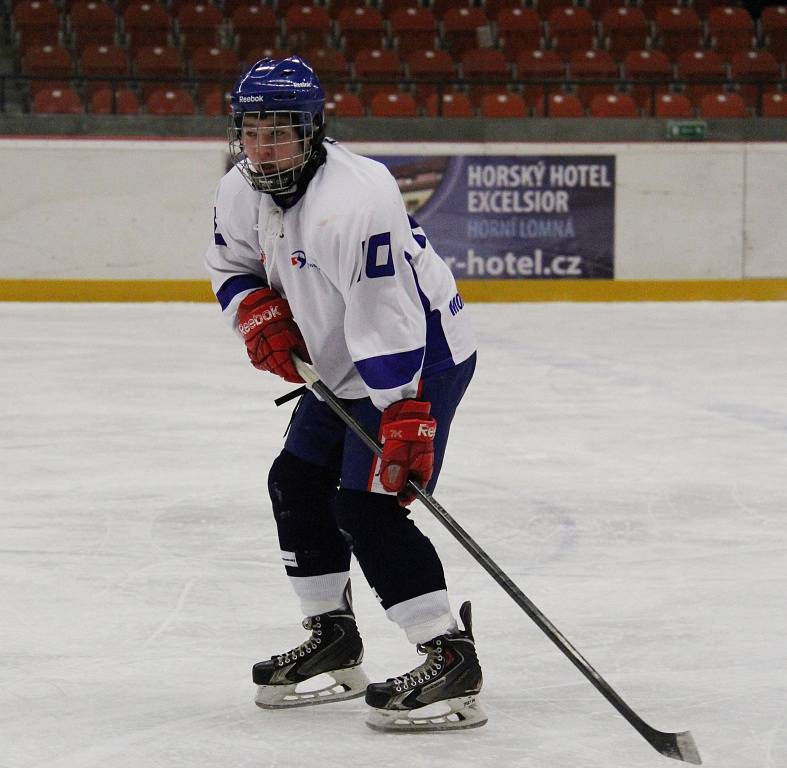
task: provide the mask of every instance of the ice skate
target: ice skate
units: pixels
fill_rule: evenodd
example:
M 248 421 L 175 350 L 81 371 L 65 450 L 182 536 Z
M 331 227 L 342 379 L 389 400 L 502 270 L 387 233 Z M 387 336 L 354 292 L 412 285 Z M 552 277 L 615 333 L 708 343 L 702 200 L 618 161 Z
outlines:
M 312 633 L 305 642 L 291 650 L 253 665 L 253 682 L 258 686 L 254 702 L 261 708 L 274 709 L 321 704 L 363 696 L 369 680 L 360 665 L 363 657 L 363 644 L 355 622 L 348 583 L 345 596 L 348 607 L 305 618 L 302 625 Z
M 482 684 L 482 674 L 476 653 L 472 630 L 471 605 L 465 601 L 460 610 L 460 616 L 464 629 L 442 635 L 418 646 L 418 651 L 427 657 L 423 664 L 410 672 L 382 683 L 372 683 L 367 687 L 366 700 L 371 709 L 366 722 L 371 729 L 390 732 L 429 732 L 464 729 L 483 726 L 488 718 L 477 700 Z

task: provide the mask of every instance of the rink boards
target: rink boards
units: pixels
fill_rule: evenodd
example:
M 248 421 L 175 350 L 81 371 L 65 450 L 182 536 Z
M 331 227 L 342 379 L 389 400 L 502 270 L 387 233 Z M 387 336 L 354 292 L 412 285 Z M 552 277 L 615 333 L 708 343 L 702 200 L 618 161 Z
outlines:
M 352 149 L 387 162 L 399 180 L 409 207 L 458 276 L 463 297 L 471 301 L 554 301 L 774 300 L 787 298 L 787 143 L 451 144 L 436 142 L 428 144 L 354 144 Z M 0 160 L 8 182 L 0 191 L 0 300 L 101 301 L 212 301 L 202 266 L 202 255 L 212 233 L 213 190 L 226 165 L 225 144 L 215 140 L 140 140 L 28 138 L 0 140 Z M 597 250 L 584 260 L 590 267 L 579 268 L 581 249 Z

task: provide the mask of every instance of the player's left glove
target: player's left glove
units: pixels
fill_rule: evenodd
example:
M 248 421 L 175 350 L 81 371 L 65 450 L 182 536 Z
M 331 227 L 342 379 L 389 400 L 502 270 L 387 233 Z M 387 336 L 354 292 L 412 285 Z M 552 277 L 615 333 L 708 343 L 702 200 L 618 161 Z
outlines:
M 295 322 L 288 302 L 274 290 L 269 288 L 262 288 L 247 295 L 240 303 L 237 313 L 238 328 L 244 338 L 251 363 L 258 369 L 272 372 L 292 383 L 303 383 L 303 379 L 298 375 L 290 353 L 295 352 L 304 361 L 311 362 L 300 330 Z
M 392 404 L 383 413 L 381 424 L 381 435 L 383 439 L 380 480 L 385 490 L 397 493 L 400 503 L 408 506 L 414 499 L 416 495 L 406 489 L 407 480 L 411 478 L 423 486 L 427 484 L 432 476 L 434 461 L 434 449 L 433 442 L 437 427 L 435 419 L 430 415 L 431 403 L 410 399 L 405 399 Z

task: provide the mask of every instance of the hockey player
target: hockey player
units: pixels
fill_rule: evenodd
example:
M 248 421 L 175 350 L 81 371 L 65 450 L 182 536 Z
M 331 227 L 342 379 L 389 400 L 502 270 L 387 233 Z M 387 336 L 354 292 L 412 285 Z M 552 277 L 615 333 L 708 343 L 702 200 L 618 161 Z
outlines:
M 245 342 L 252 365 L 293 382 L 302 382 L 290 357 L 294 353 L 312 364 L 324 383 L 340 397 L 353 415 L 385 443 L 380 460 L 312 392 L 305 393 L 296 409 L 282 450 L 269 471 L 269 489 L 284 565 L 302 609 L 309 638 L 295 648 L 253 666 L 257 705 L 266 708 L 325 703 L 364 695 L 371 708 L 368 725 L 385 730 L 445 730 L 483 725 L 487 720 L 476 699 L 483 681 L 472 634 L 470 603 L 461 606 L 459 626 L 449 605 L 442 565 L 433 546 L 409 518 L 407 480 L 412 477 L 432 490 L 439 473 L 454 412 L 474 372 L 476 346 L 450 270 L 434 251 L 421 228 L 407 215 L 396 181 L 382 164 L 354 154 L 325 136 L 324 93 L 313 70 L 305 60 L 294 56 L 282 60 L 262 59 L 240 78 L 233 91 L 229 143 L 234 166 L 218 185 L 214 216 L 214 241 L 205 257 L 214 290 L 223 312 Z M 371 685 L 361 667 L 363 648 L 352 607 L 348 577 L 351 551 L 386 612 L 427 658 L 412 671 Z M 327 672 L 333 682 L 318 691 L 302 692 L 297 684 Z M 440 701 L 441 716 L 419 714 L 419 710 Z

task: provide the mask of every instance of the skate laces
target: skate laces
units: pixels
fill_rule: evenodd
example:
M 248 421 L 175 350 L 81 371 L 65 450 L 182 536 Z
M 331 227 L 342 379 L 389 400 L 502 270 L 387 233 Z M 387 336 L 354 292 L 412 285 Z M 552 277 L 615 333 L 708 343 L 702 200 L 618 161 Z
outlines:
M 306 656 L 318 648 L 322 641 L 322 630 L 321 617 L 319 616 L 307 617 L 303 620 L 302 625 L 305 629 L 311 631 L 311 635 L 305 642 L 281 655 L 276 656 L 276 662 L 278 666 L 283 666 Z
M 393 682 L 396 692 L 401 692 L 422 684 L 438 676 L 443 668 L 444 657 L 441 637 L 429 642 L 430 643 L 417 644 L 416 649 L 419 654 L 428 656 L 423 664 L 399 677 L 393 678 Z

